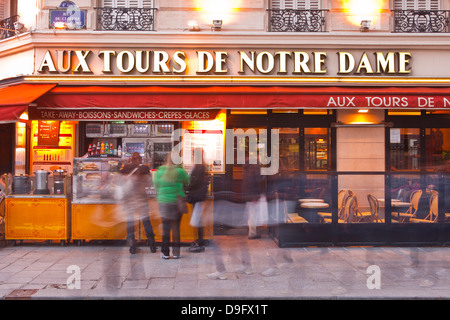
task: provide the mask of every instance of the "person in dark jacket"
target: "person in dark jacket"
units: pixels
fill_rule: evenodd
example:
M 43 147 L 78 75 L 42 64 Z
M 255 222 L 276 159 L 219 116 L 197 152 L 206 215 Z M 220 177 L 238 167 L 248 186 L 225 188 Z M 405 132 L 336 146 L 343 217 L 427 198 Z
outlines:
M 148 199 L 145 188 L 149 183 L 150 175 L 150 171 L 148 166 L 142 164 L 142 157 L 135 151 L 131 156 L 128 163 L 121 168 L 120 173 L 127 179 L 131 179 L 131 189 L 126 191 L 125 201 L 124 205 L 127 216 L 127 242 L 130 247 L 130 253 L 134 254 L 136 251 L 136 242 L 134 232 L 135 220 L 142 221 L 148 240 L 149 248 L 152 253 L 156 252 L 156 247 L 153 229 L 150 221 Z
M 203 149 L 198 150 L 194 150 L 194 158 L 201 155 L 201 159 L 195 159 L 195 164 L 190 173 L 190 183 L 187 189 L 187 201 L 193 205 L 193 210 L 190 223 L 192 226 L 197 228 L 198 239 L 194 241 L 189 249 L 190 252 L 201 252 L 205 250 L 204 246 L 206 243 L 204 239 L 204 227 L 202 221 L 202 216 L 204 205 L 204 201 L 206 200 L 209 182 L 208 178 L 207 167 L 204 157 L 204 153 Z

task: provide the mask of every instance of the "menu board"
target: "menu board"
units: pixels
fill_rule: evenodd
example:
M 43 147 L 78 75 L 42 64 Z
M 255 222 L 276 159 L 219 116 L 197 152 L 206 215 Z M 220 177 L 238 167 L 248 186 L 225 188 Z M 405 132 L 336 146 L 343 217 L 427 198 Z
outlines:
M 38 138 L 37 145 L 40 146 L 58 146 L 59 144 L 59 133 L 60 125 L 59 121 L 39 121 L 38 124 Z
M 215 120 L 207 121 L 201 121 L 183 122 L 183 129 L 185 129 L 183 139 L 183 165 L 188 172 L 194 165 L 194 150 L 199 149 L 203 149 L 204 153 L 204 157 L 210 172 L 219 173 L 225 173 L 225 152 L 224 148 L 225 140 L 225 113 L 221 113 Z

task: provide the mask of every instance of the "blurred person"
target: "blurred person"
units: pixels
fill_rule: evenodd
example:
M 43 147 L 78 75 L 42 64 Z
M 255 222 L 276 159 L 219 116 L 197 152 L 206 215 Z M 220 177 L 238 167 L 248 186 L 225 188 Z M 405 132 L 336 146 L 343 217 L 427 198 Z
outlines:
M 135 230 L 134 229 L 135 221 L 142 221 L 148 240 L 148 244 L 151 252 L 156 252 L 155 236 L 153 230 L 150 220 L 148 198 L 145 189 L 145 187 L 149 185 L 150 177 L 151 177 L 149 167 L 145 165 L 142 165 L 142 157 L 136 152 L 134 152 L 129 159 L 129 163 L 123 166 L 120 172 L 124 177 L 130 178 L 130 189 L 126 191 L 125 202 L 124 206 L 127 216 L 127 243 L 130 247 L 130 253 L 134 254 L 136 250 Z
M 155 175 L 154 186 L 157 193 L 157 199 L 159 206 L 163 230 L 161 252 L 161 258 L 166 259 L 170 259 L 170 251 L 169 247 L 170 239 L 170 234 L 172 231 L 172 238 L 173 242 L 172 247 L 172 254 L 173 258 L 178 259 L 180 256 L 180 224 L 182 216 L 185 213 L 180 211 L 178 204 L 179 197 L 185 197 L 185 188 L 189 183 L 189 174 L 181 167 L 173 163 L 170 152 L 167 156 L 165 164 L 159 167 Z
M 243 167 L 242 194 L 244 200 L 246 204 L 245 210 L 248 217 L 248 226 L 249 230 L 248 239 L 256 239 L 260 238 L 257 228 L 259 221 L 259 201 L 262 193 L 263 187 L 263 180 L 262 178 L 259 164 L 249 164 L 249 158 L 247 155 L 246 161 Z
M 194 241 L 189 249 L 190 252 L 201 252 L 205 250 L 204 229 L 202 218 L 202 216 L 204 205 L 204 201 L 206 200 L 209 182 L 208 178 L 207 167 L 204 157 L 204 149 L 194 150 L 194 162 L 195 164 L 190 173 L 190 182 L 187 188 L 187 201 L 193 205 L 193 210 L 190 223 L 192 226 L 197 228 L 198 239 Z M 201 156 L 201 159 L 196 158 Z

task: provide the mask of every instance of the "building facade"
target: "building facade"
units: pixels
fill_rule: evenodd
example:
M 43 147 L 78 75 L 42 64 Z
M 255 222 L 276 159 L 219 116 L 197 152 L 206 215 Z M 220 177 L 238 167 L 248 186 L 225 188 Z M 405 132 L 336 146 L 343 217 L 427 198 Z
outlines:
M 75 175 L 73 158 L 82 157 L 92 145 L 106 139 L 115 146 L 132 146 L 135 141 L 112 131 L 121 124 L 134 125 L 135 138 L 149 138 L 151 133 L 138 135 L 137 124 L 155 124 L 161 134 L 169 123 L 169 134 L 183 128 L 193 140 L 200 130 L 203 136 L 196 137 L 208 149 L 216 227 L 232 224 L 243 216 L 242 195 L 243 163 L 238 159 L 241 146 L 248 155 L 256 154 L 265 171 L 262 181 L 269 206 L 269 231 L 280 246 L 311 244 L 398 244 L 411 243 L 444 244 L 449 242 L 450 184 L 450 40 L 448 32 L 450 1 L 446 0 L 251 0 L 204 1 L 148 0 L 85 0 L 71 1 L 49 0 L 0 0 L 0 68 L 2 141 L 14 141 L 1 147 L 9 155 L 2 167 L 3 172 L 30 174 L 58 166 Z M 40 122 L 59 121 L 68 127 L 72 140 L 53 148 L 33 141 Z M 154 140 L 143 149 L 151 166 L 162 162 Z M 308 206 L 301 199 L 319 199 L 324 205 Z M 21 122 L 27 129 L 23 141 L 17 138 Z M 29 120 L 19 120 L 24 111 Z M 241 141 L 239 133 L 248 138 Z

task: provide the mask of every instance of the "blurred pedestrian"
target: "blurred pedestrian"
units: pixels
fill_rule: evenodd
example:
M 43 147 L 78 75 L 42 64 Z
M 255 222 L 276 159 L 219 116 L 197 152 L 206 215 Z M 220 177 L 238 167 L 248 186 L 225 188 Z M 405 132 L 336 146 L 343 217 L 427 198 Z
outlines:
M 189 249 L 190 252 L 201 252 L 205 250 L 204 229 L 202 217 L 205 199 L 206 200 L 209 182 L 208 178 L 207 167 L 204 157 L 204 149 L 196 149 L 194 152 L 194 165 L 190 173 L 190 182 L 187 188 L 187 201 L 193 205 L 193 210 L 190 223 L 192 226 L 197 228 L 197 234 L 198 238 L 194 241 Z
M 148 240 L 149 248 L 152 253 L 156 252 L 156 246 L 153 229 L 150 221 L 150 217 L 148 199 L 145 188 L 149 186 L 151 177 L 149 167 L 145 165 L 142 165 L 142 158 L 139 153 L 134 152 L 131 156 L 128 163 L 121 168 L 120 173 L 129 180 L 127 184 L 129 187 L 124 198 L 124 205 L 127 217 L 127 243 L 130 247 L 129 251 L 133 254 L 136 252 L 135 228 L 135 221 L 142 221 Z
M 169 153 L 166 160 L 165 164 L 159 167 L 156 173 L 154 183 L 155 190 L 157 191 L 157 201 L 158 201 L 163 230 L 161 251 L 162 253 L 161 258 L 166 259 L 170 259 L 170 251 L 169 247 L 170 241 L 170 235 L 172 231 L 172 257 L 176 259 L 180 257 L 180 224 L 182 216 L 185 212 L 181 212 L 177 202 L 181 199 L 184 199 L 185 195 L 185 189 L 189 182 L 189 175 L 182 167 L 173 163 L 171 153 Z
M 263 188 L 263 180 L 262 178 L 259 164 L 249 164 L 249 156 L 246 157 L 246 162 L 243 167 L 242 191 L 242 195 L 244 200 L 246 204 L 245 210 L 248 216 L 248 226 L 249 230 L 248 239 L 255 239 L 260 238 L 257 228 L 259 221 L 259 202 Z

